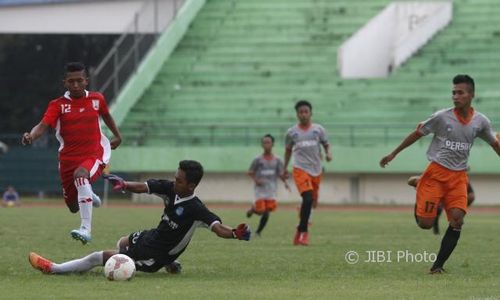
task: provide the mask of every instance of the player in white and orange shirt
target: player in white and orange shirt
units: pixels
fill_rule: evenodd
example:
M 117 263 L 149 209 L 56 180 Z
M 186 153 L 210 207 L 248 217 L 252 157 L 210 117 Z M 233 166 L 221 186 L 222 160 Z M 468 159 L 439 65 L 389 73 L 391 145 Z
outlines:
M 408 135 L 394 151 L 380 160 L 380 166 L 384 167 L 395 158 L 398 153 L 414 143 L 423 136 L 433 132 L 434 136 L 427 152 L 427 159 L 431 162 L 422 175 L 417 185 L 417 193 L 415 209 L 415 216 L 418 226 L 424 229 L 429 229 L 433 227 L 437 214 L 438 207 L 442 203 L 447 214 L 449 226 L 443 238 L 436 260 L 430 270 L 430 274 L 439 274 L 444 272 L 443 266 L 453 251 L 459 239 L 467 208 L 468 158 L 475 138 L 479 137 L 489 144 L 498 155 L 500 155 L 500 143 L 495 133 L 492 129 L 490 120 L 484 115 L 474 110 L 471 105 L 475 90 L 474 80 L 469 75 L 458 75 L 453 78 L 452 96 L 454 107 L 438 111 L 428 119 L 419 124 L 416 130 Z
M 64 198 L 67 206 L 72 213 L 80 211 L 81 223 L 80 229 L 71 230 L 71 236 L 85 244 L 91 240 L 92 206 L 99 207 L 101 202 L 98 196 L 93 193 L 91 185 L 101 174 L 103 169 L 109 161 L 112 149 L 116 149 L 121 144 L 121 135 L 109 111 L 104 97 L 101 93 L 87 91 L 88 80 L 85 66 L 80 62 L 66 64 L 65 75 L 63 82 L 64 86 L 67 90 L 64 95 L 50 102 L 41 122 L 32 128 L 30 132 L 25 132 L 22 137 L 22 145 L 28 145 L 45 133 L 49 127 L 54 128 L 56 137 L 60 143 L 59 152 L 59 169 Z M 99 115 L 114 135 L 111 142 L 102 133 L 99 122 Z
M 290 191 L 290 189 L 286 180 L 283 161 L 278 157 L 273 154 L 272 150 L 274 143 L 274 137 L 270 134 L 265 134 L 261 140 L 261 145 L 264 150 L 262 154 L 254 158 L 248 171 L 248 175 L 254 180 L 254 188 L 255 200 L 254 204 L 247 212 L 247 217 L 251 217 L 254 213 L 261 216 L 256 234 L 259 236 L 266 225 L 269 218 L 270 213 L 274 211 L 277 207 L 277 182 L 279 177 L 283 182 L 286 189 Z
M 308 224 L 312 208 L 317 207 L 322 171 L 323 171 L 322 164 L 321 146 L 323 146 L 326 155 L 326 161 L 332 161 L 332 156 L 330 147 L 325 129 L 319 124 L 312 123 L 312 106 L 307 100 L 301 100 L 296 103 L 295 108 L 299 123 L 288 129 L 285 139 L 285 154 L 284 159 L 285 173 L 287 176 L 287 169 L 290 159 L 293 154 L 293 177 L 299 192 L 302 198 L 302 202 L 300 210 L 300 221 L 295 234 L 293 242 L 294 245 L 309 245 L 308 232 Z

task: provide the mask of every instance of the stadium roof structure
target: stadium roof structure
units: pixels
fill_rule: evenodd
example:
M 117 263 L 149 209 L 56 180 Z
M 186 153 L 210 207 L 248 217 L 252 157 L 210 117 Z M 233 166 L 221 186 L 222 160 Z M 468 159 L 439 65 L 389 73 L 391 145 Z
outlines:
M 92 1 L 86 0 L 82 1 L 70 0 L 0 0 L 0 34 L 121 34 L 134 18 L 135 15 L 147 1 L 143 0 L 122 0 Z M 87 17 L 92 15 L 92 19 Z
M 22 5 L 43 4 L 55 3 L 70 2 L 77 2 L 90 1 L 88 0 L 39 0 L 0 0 L 0 6 L 5 6 L 9 5 L 11 6 Z

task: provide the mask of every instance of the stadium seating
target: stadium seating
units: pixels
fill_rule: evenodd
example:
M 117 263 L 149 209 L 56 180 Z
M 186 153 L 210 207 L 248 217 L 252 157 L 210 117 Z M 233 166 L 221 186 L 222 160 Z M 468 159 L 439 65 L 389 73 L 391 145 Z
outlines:
M 500 53 L 496 50 L 500 44 L 500 6 L 493 0 L 468 1 L 460 0 L 454 1 L 454 19 L 447 29 L 440 33 L 426 46 L 387 79 L 342 80 L 336 72 L 337 47 L 353 33 L 388 4 L 390 0 L 308 1 L 290 0 L 218 1 L 212 0 L 207 2 L 170 58 L 164 65 L 154 82 L 128 114 L 121 126 L 127 145 L 160 146 L 169 141 L 179 146 L 242 145 L 254 144 L 257 138 L 268 132 L 281 136 L 289 125 L 295 122 L 294 103 L 300 99 L 308 99 L 314 104 L 314 120 L 325 125 L 331 134 L 334 143 L 347 146 L 391 144 L 400 139 L 421 120 L 440 108 L 451 106 L 450 93 L 451 77 L 458 73 L 468 73 L 475 77 L 477 84 L 476 108 L 485 111 L 494 120 L 500 120 L 500 110 L 494 109 L 495 101 L 500 95 L 495 74 L 500 74 L 500 65 L 495 63 L 500 57 Z
M 120 124 L 125 143 L 112 155 L 112 172 L 163 172 L 175 169 L 178 158 L 202 158 L 206 170 L 220 172 L 241 172 L 248 168 L 249 159 L 259 151 L 258 139 L 265 133 L 272 133 L 277 139 L 277 153 L 281 154 L 284 134 L 287 128 L 296 121 L 293 105 L 298 99 L 308 99 L 314 104 L 314 120 L 324 125 L 328 130 L 336 156 L 333 172 L 353 174 L 382 172 L 377 163 L 382 154 L 391 149 L 419 122 L 438 109 L 452 105 L 450 98 L 451 77 L 458 73 L 468 73 L 476 79 L 477 92 L 474 106 L 492 119 L 496 128 L 500 128 L 500 111 L 496 103 L 500 97 L 498 82 L 500 51 L 500 6 L 497 0 L 454 0 L 454 19 L 447 28 L 386 79 L 344 80 L 337 75 L 337 49 L 347 39 L 388 4 L 391 0 L 251 0 L 208 0 L 173 53 L 163 66 L 153 82 Z M 60 185 L 56 179 L 57 169 L 56 149 L 23 148 L 0 156 L 0 188 L 13 183 L 20 191 L 35 193 L 42 190 L 60 196 Z M 411 159 L 392 166 L 391 171 L 404 173 L 419 172 L 425 162 L 424 147 L 406 150 L 407 157 L 418 157 L 423 160 Z M 491 174 L 500 172 L 492 162 L 497 157 L 482 159 L 492 151 L 480 146 L 471 157 L 474 172 Z M 102 181 L 93 186 L 96 192 L 102 192 Z

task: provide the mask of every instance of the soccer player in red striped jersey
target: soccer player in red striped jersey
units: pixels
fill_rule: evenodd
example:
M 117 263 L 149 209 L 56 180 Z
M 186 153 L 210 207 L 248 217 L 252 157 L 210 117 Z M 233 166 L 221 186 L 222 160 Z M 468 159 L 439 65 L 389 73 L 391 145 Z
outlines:
M 80 211 L 81 223 L 80 229 L 71 230 L 71 236 L 86 245 L 91 239 L 92 206 L 99 207 L 101 202 L 98 196 L 93 193 L 91 185 L 101 175 L 102 171 L 110 159 L 111 149 L 115 149 L 121 144 L 121 135 L 108 109 L 104 96 L 100 93 L 85 90 L 88 84 L 87 73 L 84 64 L 77 62 L 67 63 L 63 83 L 67 90 L 64 95 L 50 102 L 42 120 L 28 132 L 24 133 L 22 137 L 22 145 L 30 144 L 45 133 L 49 127 L 54 128 L 56 137 L 60 143 L 59 152 L 59 169 L 64 198 L 67 206 L 72 213 Z M 102 133 L 99 122 L 99 115 L 114 135 L 110 142 Z

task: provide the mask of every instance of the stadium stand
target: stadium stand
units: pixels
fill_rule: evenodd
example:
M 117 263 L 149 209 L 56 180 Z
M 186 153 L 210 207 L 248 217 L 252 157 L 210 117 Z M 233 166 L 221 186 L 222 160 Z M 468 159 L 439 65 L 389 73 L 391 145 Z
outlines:
M 277 136 L 276 154 L 281 155 L 284 131 L 296 121 L 293 105 L 299 99 L 308 99 L 314 104 L 314 120 L 325 125 L 330 135 L 334 152 L 334 163 L 328 173 L 342 174 L 341 182 L 349 182 L 351 174 L 376 174 L 386 171 L 378 168 L 378 160 L 420 121 L 439 108 L 450 106 L 450 80 L 456 73 L 470 73 L 477 81 L 477 92 L 474 107 L 488 114 L 495 123 L 500 117 L 496 102 L 500 95 L 497 77 L 500 71 L 498 47 L 500 43 L 500 7 L 496 0 L 454 0 L 454 15 L 452 23 L 414 56 L 386 79 L 343 80 L 336 74 L 337 49 L 343 42 L 391 1 L 387 0 L 349 0 L 330 1 L 268 0 L 236 1 L 207 0 L 185 35 L 142 95 L 119 123 L 125 142 L 112 156 L 111 171 L 156 174 L 176 169 L 178 160 L 188 158 L 202 160 L 208 172 L 236 172 L 241 175 L 248 167 L 249 160 L 260 151 L 258 140 L 265 132 Z M 404 157 L 390 167 L 393 173 L 408 174 L 421 171 L 426 162 L 424 153 L 427 142 L 423 141 L 421 145 L 407 150 Z M 474 172 L 499 174 L 498 159 L 478 141 L 471 158 Z M 10 152 L 0 157 L 3 185 L 8 184 L 10 170 L 22 167 L 30 159 L 28 154 Z M 43 167 L 27 166 L 23 174 L 43 174 Z M 45 188 L 26 184 L 25 189 Z M 334 186 L 336 196 L 340 199 L 338 186 Z M 348 195 L 350 186 L 341 187 Z M 27 182 L 20 177 L 16 182 Z M 55 148 L 51 157 L 55 160 Z
M 121 126 L 127 145 L 151 146 L 172 145 L 180 146 L 247 145 L 267 131 L 281 137 L 288 125 L 296 121 L 292 103 L 303 98 L 313 101 L 315 120 L 327 126 L 334 144 L 346 146 L 393 144 L 434 110 L 448 106 L 450 79 L 456 73 L 470 73 L 478 81 L 477 109 L 490 112 L 499 94 L 495 79 L 500 67 L 490 62 L 499 57 L 496 47 L 500 41 L 499 22 L 494 20 L 500 9 L 492 0 L 482 0 L 478 3 L 464 0 L 454 2 L 454 18 L 452 24 L 416 55 L 387 79 L 343 80 L 336 73 L 336 53 L 339 45 L 391 1 L 386 0 L 364 1 L 268 1 L 208 1 L 154 81 L 127 116 Z M 499 118 L 498 112 L 491 111 L 492 119 Z

